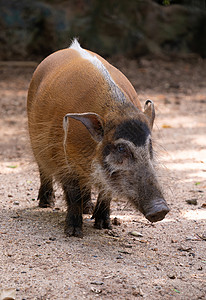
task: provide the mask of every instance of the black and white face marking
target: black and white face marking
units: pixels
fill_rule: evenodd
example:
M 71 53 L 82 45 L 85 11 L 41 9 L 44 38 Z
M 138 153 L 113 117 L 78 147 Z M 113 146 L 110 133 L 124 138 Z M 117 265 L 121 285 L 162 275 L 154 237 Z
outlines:
M 135 120 L 131 120 L 125 121 L 119 125 L 117 127 L 114 135 L 114 139 L 116 140 L 120 138 L 130 141 L 136 146 L 144 146 L 149 135 L 151 135 L 150 129 L 146 123 L 144 123 L 137 119 L 133 119 Z
M 103 190 L 106 195 L 113 197 L 121 197 L 127 199 L 133 203 L 137 209 L 145 215 L 148 220 L 155 222 L 162 219 L 168 211 L 168 208 L 164 199 L 156 174 L 155 165 L 153 159 L 152 141 L 150 131 L 146 123 L 142 123 L 138 120 L 134 120 L 130 121 L 124 122 L 124 127 L 122 124 L 117 127 L 115 132 L 109 142 L 100 145 L 99 150 L 101 149 L 101 155 L 97 159 L 93 161 L 93 182 L 101 191 Z
M 122 172 L 130 172 L 130 174 L 139 173 L 141 169 L 148 165 L 152 165 L 153 153 L 152 145 L 151 134 L 150 130 L 147 124 L 140 121 L 141 120 L 129 120 L 122 123 L 116 128 L 113 138 L 113 141 L 105 145 L 102 152 L 103 158 L 103 163 L 102 167 L 111 180 L 115 175 L 115 177 Z
M 103 160 L 104 166 L 107 170 L 114 171 L 119 169 L 124 170 L 129 168 L 129 164 L 131 164 L 135 159 L 134 154 L 135 156 L 135 149 L 136 147 L 130 142 L 123 139 L 119 139 L 113 143 L 110 143 L 105 146 L 103 150 Z
M 117 140 L 113 143 L 110 143 L 105 146 L 103 150 L 103 160 L 104 168 L 111 173 L 117 171 L 124 171 L 134 169 L 136 164 L 141 165 L 153 159 L 153 153 L 151 137 L 149 134 L 146 139 L 145 144 L 141 146 L 137 146 L 132 142 L 128 140 L 121 138 Z
M 146 123 L 143 123 L 138 120 L 131 120 L 117 126 L 116 130 L 111 141 L 105 144 L 101 151 L 102 151 L 101 161 L 94 160 L 93 167 L 94 172 L 93 177 L 94 182 L 99 181 L 105 189 L 117 195 L 121 194 L 124 197 L 132 199 L 137 197 L 138 192 L 137 190 L 141 180 L 141 178 L 144 174 L 153 172 L 153 154 L 151 136 L 150 131 Z
M 112 165 L 121 165 L 121 167 L 126 164 L 128 169 L 129 163 L 133 163 L 139 161 L 143 159 L 153 159 L 153 154 L 151 137 L 151 133 L 149 128 L 147 124 L 140 121 L 141 120 L 129 120 L 124 122 L 117 126 L 116 130 L 114 134 L 114 142 L 106 145 L 104 149 L 103 148 L 103 153 L 104 161 L 108 163 L 110 161 Z

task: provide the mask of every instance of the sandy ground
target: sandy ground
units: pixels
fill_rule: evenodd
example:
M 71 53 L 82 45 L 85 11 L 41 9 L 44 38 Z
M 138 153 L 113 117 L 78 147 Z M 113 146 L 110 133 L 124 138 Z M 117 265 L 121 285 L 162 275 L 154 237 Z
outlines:
M 113 225 L 113 230 L 95 230 L 89 215 L 84 215 L 84 239 L 72 238 L 65 238 L 64 231 L 65 206 L 62 200 L 62 191 L 56 186 L 57 201 L 55 210 L 38 208 L 37 196 L 39 184 L 38 172 L 30 151 L 27 133 L 26 106 L 27 91 L 34 67 L 30 66 L 6 65 L 0 64 L 0 208 L 1 212 L 0 225 L 0 299 L 4 298 L 3 292 L 11 295 L 12 300 L 16 293 L 16 299 L 130 299 L 143 298 L 151 300 L 156 299 L 206 299 L 206 155 L 206 87 L 205 83 L 206 61 L 194 59 L 187 61 L 152 61 L 144 59 L 137 61 L 128 61 L 118 57 L 113 61 L 129 78 L 137 90 L 142 104 L 149 97 L 155 102 L 157 115 L 154 130 L 155 149 L 161 166 L 160 176 L 171 211 L 164 220 L 153 225 L 131 206 L 120 199 L 112 203 L 112 219 L 118 218 L 120 225 Z M 185 200 L 191 200 L 196 204 L 188 204 Z M 130 235 L 134 230 L 136 235 Z

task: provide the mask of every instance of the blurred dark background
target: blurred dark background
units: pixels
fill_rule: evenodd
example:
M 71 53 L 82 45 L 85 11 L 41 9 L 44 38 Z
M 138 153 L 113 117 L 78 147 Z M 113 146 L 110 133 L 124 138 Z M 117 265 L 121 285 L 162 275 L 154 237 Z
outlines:
M 206 56 L 206 0 L 123 0 L 71 0 L 67 1 L 61 0 L 41 0 L 37 1 L 33 0 L 0 0 L 0 60 L 40 60 L 56 50 L 63 48 L 68 47 L 73 37 L 78 37 L 83 47 L 93 50 L 106 57 L 121 54 L 133 58 L 147 55 L 164 57 L 179 56 L 181 57 L 193 54 L 205 58 Z

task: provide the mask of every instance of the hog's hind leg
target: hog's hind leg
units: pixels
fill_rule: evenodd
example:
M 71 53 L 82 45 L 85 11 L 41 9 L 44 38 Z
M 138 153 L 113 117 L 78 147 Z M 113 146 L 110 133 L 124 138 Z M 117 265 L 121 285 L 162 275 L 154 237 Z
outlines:
M 67 213 L 65 223 L 65 234 L 68 236 L 84 237 L 83 236 L 82 226 L 83 222 L 82 216 L 83 210 L 83 203 L 78 179 L 71 178 L 67 178 L 65 182 L 64 180 L 62 186 L 65 194 L 67 205 Z
M 54 207 L 55 201 L 54 203 L 55 195 L 53 189 L 53 181 L 51 176 L 49 177 L 44 174 L 42 170 L 39 171 L 40 175 L 40 187 L 38 197 L 39 203 L 39 207 L 45 208 L 48 207 Z
M 107 197 L 105 197 L 101 192 L 98 197 L 94 212 L 92 218 L 96 219 L 95 220 L 95 222 L 94 227 L 98 229 L 103 229 L 101 228 L 108 229 L 112 229 L 111 223 L 110 220 L 110 206 L 111 198 Z

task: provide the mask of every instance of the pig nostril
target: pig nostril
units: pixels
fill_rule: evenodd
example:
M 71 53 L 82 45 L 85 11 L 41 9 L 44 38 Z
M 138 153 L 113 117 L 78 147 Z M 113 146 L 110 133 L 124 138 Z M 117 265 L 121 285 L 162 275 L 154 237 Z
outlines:
M 151 213 L 146 214 L 146 216 L 145 216 L 149 221 L 153 223 L 154 222 L 160 221 L 163 220 L 166 215 L 169 211 L 169 209 L 163 209 L 165 210 L 158 211 Z

